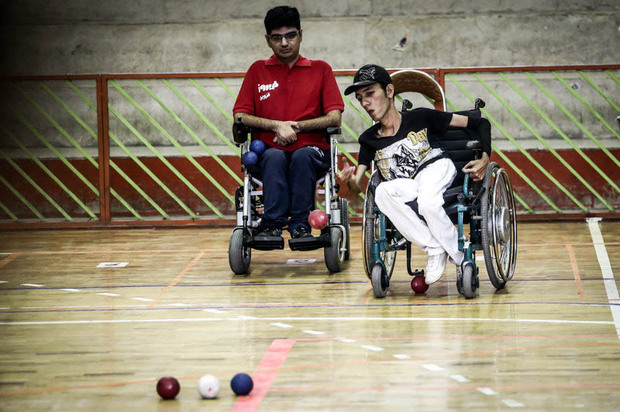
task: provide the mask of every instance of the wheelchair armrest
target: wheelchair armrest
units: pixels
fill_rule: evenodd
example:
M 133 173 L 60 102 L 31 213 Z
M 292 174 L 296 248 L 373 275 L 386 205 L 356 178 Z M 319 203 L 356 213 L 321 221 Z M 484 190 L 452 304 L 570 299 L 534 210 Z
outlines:
M 237 119 L 234 123 L 232 127 L 232 132 L 234 141 L 238 146 L 244 143 L 248 140 L 248 136 L 252 130 L 250 128 L 242 123 L 241 119 Z
M 480 141 L 478 140 L 471 140 L 473 141 L 468 141 L 466 144 L 466 148 L 469 150 L 480 150 L 482 147 L 482 145 Z
M 329 127 L 326 129 L 326 133 L 328 136 L 337 135 L 341 134 L 341 129 L 338 127 Z

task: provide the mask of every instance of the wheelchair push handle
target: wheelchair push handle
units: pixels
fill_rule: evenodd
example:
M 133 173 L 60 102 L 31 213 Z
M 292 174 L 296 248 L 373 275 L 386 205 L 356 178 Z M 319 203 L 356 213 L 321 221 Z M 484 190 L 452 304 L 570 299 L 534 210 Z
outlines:
M 238 146 L 246 142 L 251 131 L 251 129 L 242 122 L 241 118 L 238 118 L 234 123 L 232 127 L 232 132 L 234 141 Z
M 341 134 L 341 130 L 340 127 L 328 127 L 326 130 L 326 134 L 329 136 L 337 135 Z

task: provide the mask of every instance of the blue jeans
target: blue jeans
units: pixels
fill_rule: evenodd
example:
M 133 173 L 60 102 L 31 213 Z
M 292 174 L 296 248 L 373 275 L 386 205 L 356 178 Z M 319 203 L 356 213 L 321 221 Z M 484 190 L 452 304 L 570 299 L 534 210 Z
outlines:
M 261 157 L 260 162 L 263 183 L 264 211 L 261 223 L 261 228 L 283 228 L 288 223 L 288 229 L 291 233 L 300 226 L 310 227 L 308 223 L 308 215 L 314 209 L 316 182 L 320 166 L 328 159 L 329 153 L 314 146 L 306 146 L 292 152 L 288 152 L 272 147 L 268 147 Z

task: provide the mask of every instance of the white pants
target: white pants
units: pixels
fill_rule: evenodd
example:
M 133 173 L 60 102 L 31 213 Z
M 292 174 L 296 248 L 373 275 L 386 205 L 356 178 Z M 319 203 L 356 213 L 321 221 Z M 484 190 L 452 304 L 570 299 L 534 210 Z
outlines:
M 451 159 L 441 159 L 430 164 L 418 173 L 414 179 L 396 179 L 380 183 L 377 187 L 375 193 L 375 201 L 382 213 L 386 215 L 397 229 L 405 238 L 431 255 L 447 252 L 454 264 L 460 264 L 463 259 L 463 253 L 458 250 L 458 233 L 454 225 L 443 209 L 443 193 L 450 186 L 456 175 L 456 169 Z M 406 203 L 412 201 L 417 198 L 420 215 L 424 217 L 426 224 Z

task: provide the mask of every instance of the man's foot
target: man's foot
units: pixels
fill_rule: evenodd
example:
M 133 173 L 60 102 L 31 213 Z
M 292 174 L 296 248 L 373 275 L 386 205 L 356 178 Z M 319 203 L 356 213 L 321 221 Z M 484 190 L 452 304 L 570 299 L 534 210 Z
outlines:
M 268 238 L 277 237 L 281 237 L 281 234 L 279 229 L 272 227 L 270 228 L 264 228 L 259 231 L 255 236 L 254 238 L 258 240 Z
M 425 273 L 425 282 L 429 285 L 438 281 L 442 277 L 445 267 L 448 254 L 445 252 L 442 253 L 433 255 L 429 255 L 428 258 Z
M 295 239 L 301 238 L 312 237 L 312 235 L 308 228 L 304 226 L 299 226 L 299 227 L 292 231 L 291 236 Z

